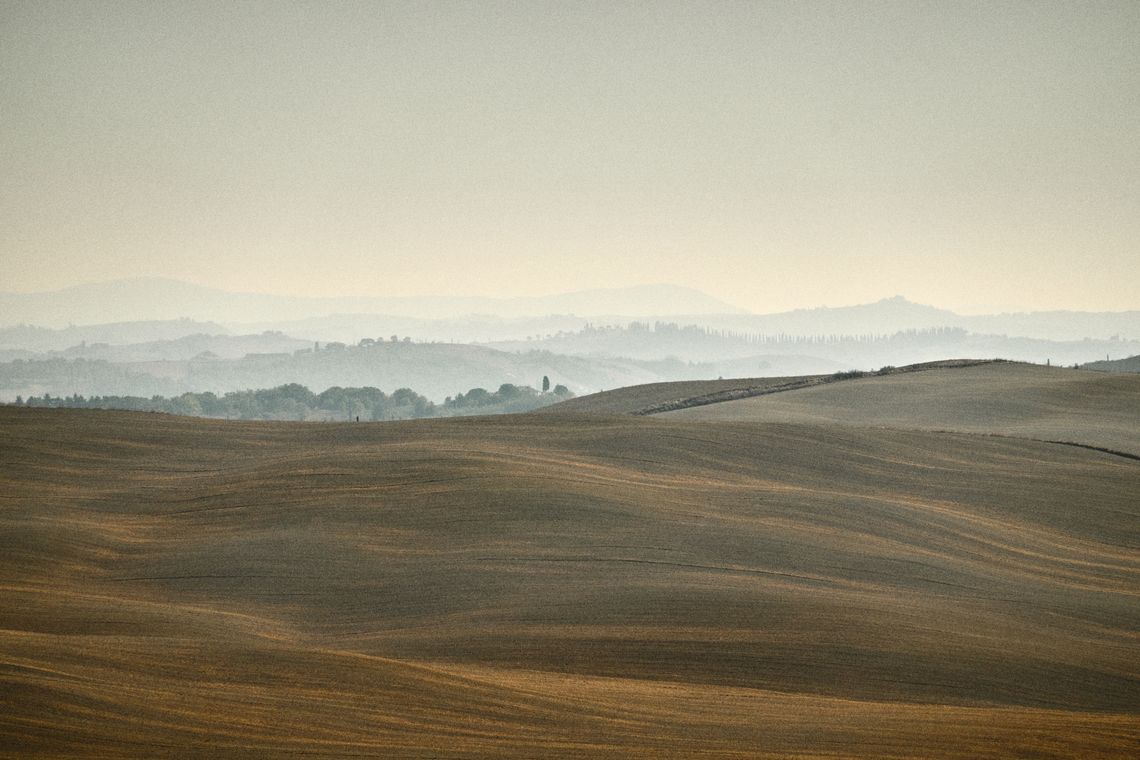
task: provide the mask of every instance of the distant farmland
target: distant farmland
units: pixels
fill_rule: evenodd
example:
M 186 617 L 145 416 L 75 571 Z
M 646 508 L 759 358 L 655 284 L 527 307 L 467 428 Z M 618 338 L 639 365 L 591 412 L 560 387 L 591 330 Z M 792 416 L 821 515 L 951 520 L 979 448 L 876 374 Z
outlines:
M 527 415 L 371 424 L 252 423 L 94 410 L 0 408 L 0 664 L 0 756 L 179 757 L 1125 757 L 1140 742 L 1140 462 L 1127 456 L 1048 442 L 1053 438 L 1137 452 L 1140 377 L 995 364 L 846 380 L 650 416 L 628 414 L 652 404 L 733 389 L 732 382 L 624 389 Z

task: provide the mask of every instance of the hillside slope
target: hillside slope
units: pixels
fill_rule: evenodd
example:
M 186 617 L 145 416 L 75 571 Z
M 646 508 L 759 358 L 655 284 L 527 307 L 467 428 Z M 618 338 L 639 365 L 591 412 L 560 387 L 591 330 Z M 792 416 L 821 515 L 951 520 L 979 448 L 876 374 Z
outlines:
M 971 432 L 1080 443 L 1113 449 L 1140 456 L 1140 376 L 1007 363 L 992 364 L 865 377 L 779 393 L 666 412 L 666 416 L 686 420 L 802 422 Z
M 622 387 L 612 390 L 577 397 L 545 408 L 535 413 L 548 414 L 644 414 L 648 410 L 673 403 L 681 403 L 694 398 L 723 394 L 727 396 L 760 394 L 790 385 L 800 385 L 806 381 L 823 380 L 826 376 L 812 376 L 757 378 L 738 378 L 723 380 L 698 380 L 652 383 Z
M 1140 518 L 1138 462 L 1097 452 L 1026 440 L 826 425 L 691 422 L 657 417 L 528 416 L 367 425 L 231 423 L 129 413 L 0 409 L 0 594 L 0 756 L 248 756 L 565 757 L 759 756 L 880 757 L 1122 756 L 1140 740 Z
M 1140 355 L 1115 360 L 1091 362 L 1081 366 L 1085 369 L 1110 372 L 1125 372 L 1140 373 Z
M 543 414 L 620 414 L 643 415 L 657 414 L 667 411 L 795 390 L 850 379 L 864 374 L 857 372 L 837 372 L 828 374 L 815 374 L 775 377 L 740 377 L 727 379 L 662 382 L 623 387 L 582 396 L 545 408 Z M 978 360 L 962 359 L 937 361 L 896 368 L 888 368 L 891 373 L 919 372 L 940 369 L 953 369 L 991 363 L 1000 363 L 1000 360 Z

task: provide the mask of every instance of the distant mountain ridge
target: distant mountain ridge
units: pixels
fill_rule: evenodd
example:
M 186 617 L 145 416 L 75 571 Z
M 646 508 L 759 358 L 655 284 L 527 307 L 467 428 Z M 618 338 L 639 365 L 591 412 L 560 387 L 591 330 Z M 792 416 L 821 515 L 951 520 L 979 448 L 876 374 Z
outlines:
M 811 336 L 850 335 L 888 335 L 900 331 L 955 327 L 977 334 L 1057 341 L 1101 340 L 1140 341 L 1140 310 L 1117 312 L 1049 311 L 968 316 L 894 296 L 873 303 L 762 314 L 746 312 L 691 288 L 664 284 L 590 290 L 546 296 L 500 299 L 477 297 L 349 297 L 317 298 L 230 292 L 167 279 L 137 279 L 88 284 L 51 292 L 28 294 L 0 293 L 0 348 L 44 350 L 43 341 L 52 342 L 51 351 L 93 340 L 73 325 L 101 325 L 121 334 L 134 322 L 169 323 L 209 320 L 206 328 L 125 340 L 93 339 L 113 343 L 174 339 L 189 334 L 245 334 L 278 331 L 299 339 L 349 342 L 398 334 L 421 340 L 472 342 L 528 340 L 594 325 L 624 325 L 633 320 L 658 320 L 740 334 Z M 68 336 L 26 335 L 15 341 L 12 324 L 72 329 L 76 338 L 67 344 Z
M 1140 340 L 1140 310 L 1104 312 L 1047 311 L 982 315 L 961 315 L 949 310 L 911 302 L 900 295 L 872 303 L 839 307 L 823 307 L 768 314 L 718 315 L 703 321 L 704 326 L 741 332 L 799 335 L 833 335 L 888 334 L 901 330 L 955 327 L 979 334 L 1063 341 L 1090 339 Z
M 588 290 L 545 296 L 507 298 L 427 296 L 423 297 L 305 297 L 229 291 L 169 279 L 149 278 L 84 284 L 55 291 L 36 293 L 0 293 L 0 327 L 23 323 L 54 327 L 69 325 L 186 318 L 222 322 L 263 322 L 302 319 L 340 313 L 386 314 L 433 319 L 492 313 L 501 317 L 530 317 L 556 314 L 641 316 L 647 314 L 743 313 L 740 309 L 691 288 L 665 284 Z
M 219 323 L 197 321 L 186 319 L 137 321 L 71 326 L 58 329 L 22 324 L 9 327 L 0 327 L 0 349 L 20 349 L 41 352 L 60 351 L 85 344 L 100 344 L 119 345 L 149 343 L 182 339 L 191 335 L 228 335 L 231 331 Z

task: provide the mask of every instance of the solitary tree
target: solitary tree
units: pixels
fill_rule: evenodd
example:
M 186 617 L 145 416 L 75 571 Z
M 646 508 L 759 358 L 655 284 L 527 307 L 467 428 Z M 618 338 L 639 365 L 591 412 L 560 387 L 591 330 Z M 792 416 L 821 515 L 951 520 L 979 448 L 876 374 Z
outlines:
M 550 380 L 548 376 L 544 375 L 542 379 L 542 392 L 548 392 L 550 389 Z

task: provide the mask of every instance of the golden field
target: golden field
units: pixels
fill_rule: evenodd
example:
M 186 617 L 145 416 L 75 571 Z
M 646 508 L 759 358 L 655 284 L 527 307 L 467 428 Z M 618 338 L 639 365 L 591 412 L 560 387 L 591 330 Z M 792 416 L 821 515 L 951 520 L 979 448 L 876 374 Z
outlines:
M 547 414 L 370 424 L 243 423 L 103 411 L 0 409 L 0 756 L 22 757 L 1128 757 L 1140 746 L 1140 462 L 1126 456 L 1048 442 L 1064 440 L 1140 454 L 1140 377 L 993 364 L 848 380 L 648 416 L 629 416 L 640 401 L 712 393 L 729 385 L 635 391 Z

